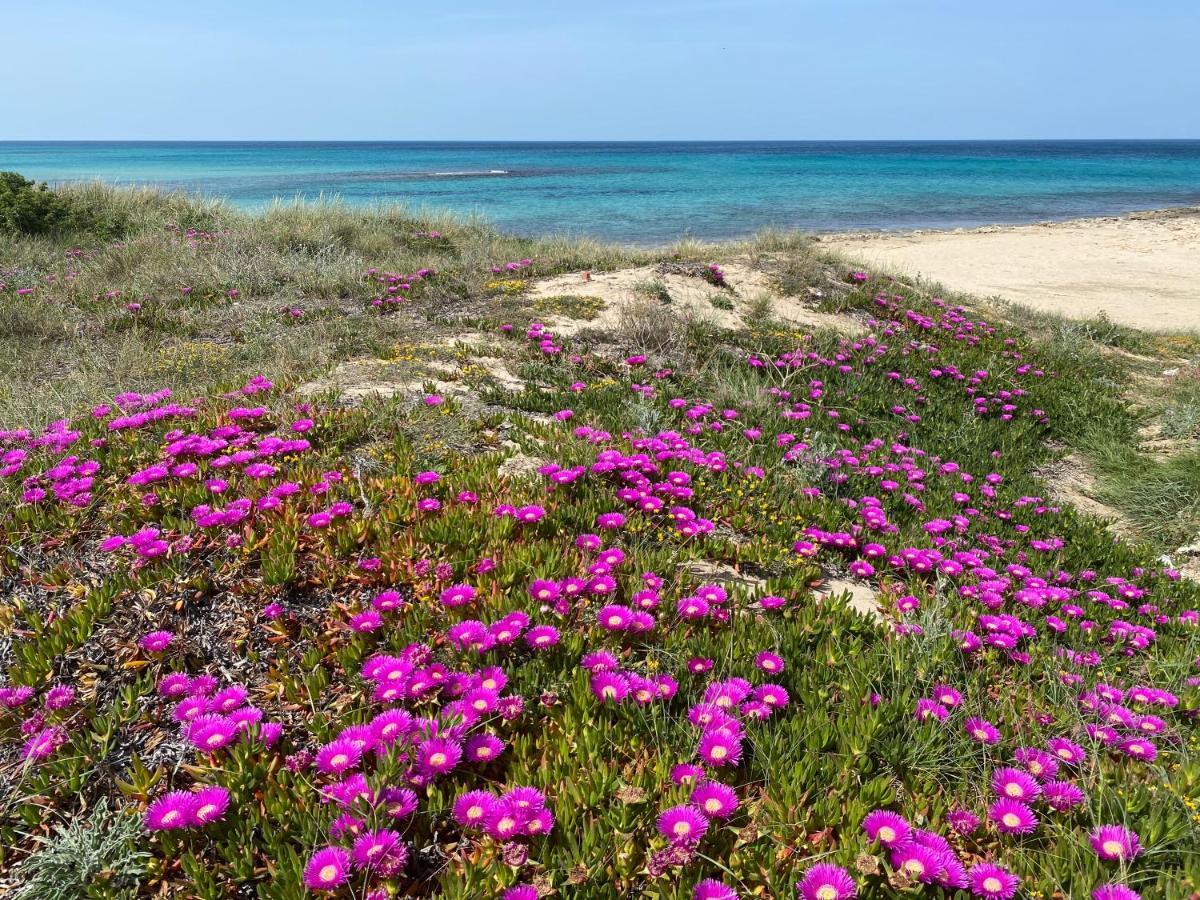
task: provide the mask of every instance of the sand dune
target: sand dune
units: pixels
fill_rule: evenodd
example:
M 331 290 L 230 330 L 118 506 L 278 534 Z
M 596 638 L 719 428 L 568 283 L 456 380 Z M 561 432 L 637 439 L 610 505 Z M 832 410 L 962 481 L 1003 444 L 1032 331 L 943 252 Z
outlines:
M 998 296 L 1039 308 L 1075 317 L 1089 317 L 1103 311 L 1115 321 L 1144 328 L 1169 330 L 1200 329 L 1200 206 L 1025 226 L 994 226 L 967 230 L 823 235 L 821 242 L 861 262 L 939 281 L 947 287 L 987 296 Z

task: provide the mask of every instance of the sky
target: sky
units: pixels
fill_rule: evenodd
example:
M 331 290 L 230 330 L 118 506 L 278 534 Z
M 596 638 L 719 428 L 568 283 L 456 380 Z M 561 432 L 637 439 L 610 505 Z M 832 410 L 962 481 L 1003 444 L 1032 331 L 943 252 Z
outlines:
M 6 74 L 0 78 L 0 140 L 96 139 L 101 140 L 473 140 L 1200 138 L 1200 0 L 587 0 L 207 0 L 197 3 L 127 0 L 1 0 Z

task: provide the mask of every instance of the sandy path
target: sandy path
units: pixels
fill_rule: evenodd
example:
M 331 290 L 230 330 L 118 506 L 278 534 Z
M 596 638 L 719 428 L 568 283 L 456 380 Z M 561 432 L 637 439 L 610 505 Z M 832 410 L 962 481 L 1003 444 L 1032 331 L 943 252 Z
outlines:
M 825 235 L 822 243 L 864 263 L 930 279 L 951 288 L 983 296 L 998 296 L 1037 308 L 1077 317 L 1093 316 L 1103 310 L 1114 321 L 1149 329 L 1179 330 L 1200 329 L 1200 207 L 1135 213 L 1126 216 L 1020 226 L 996 226 L 969 230 Z

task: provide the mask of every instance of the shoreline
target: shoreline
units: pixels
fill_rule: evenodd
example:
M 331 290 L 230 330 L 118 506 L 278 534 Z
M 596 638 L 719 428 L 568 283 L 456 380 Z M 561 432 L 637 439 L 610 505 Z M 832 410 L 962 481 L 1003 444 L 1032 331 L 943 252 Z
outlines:
M 898 228 L 823 229 L 809 232 L 820 241 L 828 238 L 847 239 L 863 239 L 942 234 L 961 234 L 992 233 L 1017 229 L 1054 228 L 1073 225 L 1108 224 L 1126 221 L 1167 221 L 1184 218 L 1200 217 L 1200 205 L 1181 205 L 1136 210 L 1120 213 L 1068 217 L 1019 222 L 994 222 L 975 225 L 944 227 Z
M 946 288 L 987 298 L 996 297 L 1045 311 L 1083 319 L 1104 314 L 1116 323 L 1151 330 L 1200 330 L 1200 294 L 1195 287 L 1200 281 L 1200 206 L 1182 206 L 1129 212 L 1119 215 L 941 230 L 827 232 L 814 235 L 819 247 L 832 250 L 867 266 L 879 266 L 942 284 Z

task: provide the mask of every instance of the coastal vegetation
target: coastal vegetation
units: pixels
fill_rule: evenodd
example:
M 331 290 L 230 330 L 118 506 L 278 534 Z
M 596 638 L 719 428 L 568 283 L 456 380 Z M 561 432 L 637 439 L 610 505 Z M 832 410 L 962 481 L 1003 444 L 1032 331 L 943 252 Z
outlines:
M 0 886 L 27 898 L 201 897 L 694 898 L 1007 897 L 1182 900 L 1200 891 L 1200 590 L 1176 549 L 1195 537 L 1200 341 L 1030 313 L 856 266 L 796 234 L 766 233 L 743 243 L 638 250 L 573 239 L 522 239 L 471 221 L 394 209 L 280 203 L 254 215 L 184 196 L 82 185 L 48 190 L 5 175 L 0 211 Z M 1051 473 L 1076 459 L 1091 479 L 1077 509 Z M 648 268 L 615 293 L 600 274 Z

